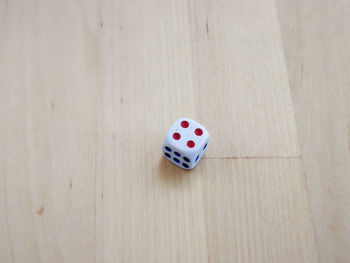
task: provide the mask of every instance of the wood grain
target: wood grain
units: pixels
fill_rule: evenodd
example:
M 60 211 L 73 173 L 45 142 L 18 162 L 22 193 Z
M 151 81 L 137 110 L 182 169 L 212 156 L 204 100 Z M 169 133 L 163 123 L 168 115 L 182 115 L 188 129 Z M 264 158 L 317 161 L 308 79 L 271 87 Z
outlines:
M 274 1 L 223 1 L 190 1 L 188 12 L 191 24 L 192 48 L 194 68 L 198 119 L 206 124 L 212 136 L 211 150 L 207 155 L 212 157 L 289 156 L 299 156 L 293 109 L 292 105 L 277 16 Z
M 25 2 L 15 0 L 1 1 L 0 70 L 0 212 L 0 262 L 317 262 L 317 254 L 300 156 L 277 15 L 274 0 L 259 5 L 254 1 L 239 2 L 187 1 L 79 1 L 72 3 L 68 1 Z M 160 153 L 160 145 L 167 130 L 175 119 L 185 115 L 201 122 L 211 131 L 212 140 L 206 155 L 197 168 L 191 171 L 181 170 L 166 161 Z
M 299 158 L 248 159 L 226 160 L 205 160 L 201 167 L 203 182 L 203 195 L 205 199 L 208 235 L 209 262 L 317 262 L 317 254 L 315 248 L 313 232 L 310 216 L 301 164 Z
M 0 108 L 0 143 L 1 147 L 0 176 L 1 230 L 0 241 L 1 253 L 0 262 L 92 262 L 94 258 L 95 238 L 95 218 L 96 136 L 96 90 L 96 39 L 92 31 L 98 26 L 94 14 L 95 3 L 76 3 L 48 1 L 44 3 L 19 1 L 9 1 L 7 6 L 2 0 L 2 16 L 0 40 Z
M 349 36 L 350 24 L 350 10 L 348 1 L 277 1 L 279 4 L 280 18 L 293 98 L 306 178 L 310 196 L 311 207 L 318 249 L 320 256 L 320 262 L 350 262 L 350 229 L 349 225 L 350 219 L 349 203 L 350 197 L 350 91 L 349 85 L 350 81 L 350 40 Z

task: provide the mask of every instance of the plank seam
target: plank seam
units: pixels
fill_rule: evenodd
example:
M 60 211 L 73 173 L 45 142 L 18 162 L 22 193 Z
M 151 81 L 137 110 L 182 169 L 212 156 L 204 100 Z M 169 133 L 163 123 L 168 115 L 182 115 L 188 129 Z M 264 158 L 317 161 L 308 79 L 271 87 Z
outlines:
M 303 157 L 299 156 L 239 156 L 235 157 L 203 157 L 202 159 L 214 160 L 219 159 L 300 159 Z

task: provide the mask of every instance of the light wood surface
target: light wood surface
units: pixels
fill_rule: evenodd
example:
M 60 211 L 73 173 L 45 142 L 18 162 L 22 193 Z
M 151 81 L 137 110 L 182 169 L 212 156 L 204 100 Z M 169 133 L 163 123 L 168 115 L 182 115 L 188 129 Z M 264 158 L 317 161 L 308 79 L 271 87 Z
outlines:
M 300 144 L 302 151 L 304 171 L 306 178 L 313 219 L 320 262 L 350 262 L 350 127 L 350 6 L 348 1 L 292 1 L 278 0 L 278 7 L 289 75 L 290 85 L 294 103 Z
M 348 36 L 349 18 L 340 6 L 330 2 L 308 21 L 312 9 L 317 3 L 288 3 L 284 0 L 272 1 L 176 1 L 30 1 L 2 0 L 0 7 L 0 262 L 347 262 L 349 238 L 348 218 L 349 186 L 349 84 Z M 212 135 L 206 154 L 197 168 L 188 172 L 177 168 L 163 158 L 160 147 L 164 136 L 173 121 L 182 116 L 193 118 L 203 124 Z M 324 31 L 328 39 L 320 44 L 319 38 Z M 327 14 L 328 24 L 322 20 L 321 14 Z M 330 21 L 336 12 L 342 12 L 335 20 Z M 334 82 L 335 92 L 328 87 Z M 315 96 L 319 87 L 322 95 Z

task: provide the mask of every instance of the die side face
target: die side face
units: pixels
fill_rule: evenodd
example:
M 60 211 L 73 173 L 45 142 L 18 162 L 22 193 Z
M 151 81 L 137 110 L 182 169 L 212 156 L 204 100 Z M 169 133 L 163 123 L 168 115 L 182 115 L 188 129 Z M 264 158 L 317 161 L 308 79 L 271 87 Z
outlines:
M 181 118 L 174 123 L 170 128 L 164 140 L 162 150 L 167 159 L 176 165 L 182 168 L 186 169 L 190 169 L 194 168 L 202 157 L 206 149 L 210 136 L 207 130 L 200 124 L 190 119 L 186 118 Z

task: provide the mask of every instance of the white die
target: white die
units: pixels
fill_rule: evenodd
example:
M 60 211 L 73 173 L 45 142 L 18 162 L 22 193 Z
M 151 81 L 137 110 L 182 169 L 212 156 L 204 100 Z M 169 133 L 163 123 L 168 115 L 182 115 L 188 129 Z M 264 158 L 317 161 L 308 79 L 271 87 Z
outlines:
M 162 146 L 162 150 L 167 159 L 176 165 L 182 168 L 186 169 L 190 169 L 194 168 L 202 157 L 207 147 L 208 142 L 210 137 L 209 132 L 200 124 L 188 118 L 181 118 L 176 121 L 170 128 L 166 135 Z

